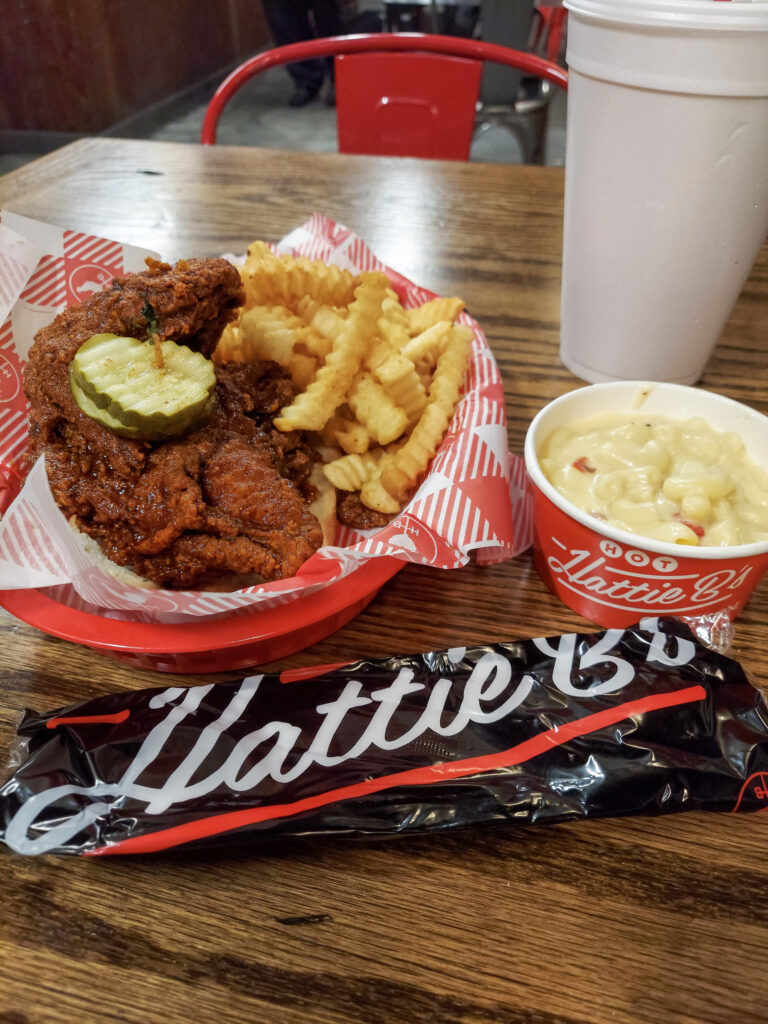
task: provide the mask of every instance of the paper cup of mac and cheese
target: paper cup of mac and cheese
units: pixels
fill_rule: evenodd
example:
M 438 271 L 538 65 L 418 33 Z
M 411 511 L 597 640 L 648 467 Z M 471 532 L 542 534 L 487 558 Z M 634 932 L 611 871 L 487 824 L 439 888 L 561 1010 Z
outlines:
M 605 627 L 624 627 L 647 615 L 698 616 L 723 612 L 735 618 L 768 568 L 768 417 L 723 396 L 682 385 L 625 381 L 582 387 L 551 402 L 533 419 L 525 441 L 525 458 L 534 493 L 534 562 L 544 582 L 563 602 L 583 616 Z

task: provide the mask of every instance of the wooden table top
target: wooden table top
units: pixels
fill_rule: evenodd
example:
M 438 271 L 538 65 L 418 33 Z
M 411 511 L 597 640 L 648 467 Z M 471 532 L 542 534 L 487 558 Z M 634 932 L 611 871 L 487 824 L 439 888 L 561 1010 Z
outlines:
M 105 1021 L 288 1022 L 519 1024 L 747 1024 L 768 1019 L 759 981 L 768 949 L 768 863 L 764 818 L 691 813 L 653 819 L 603 820 L 358 845 L 335 840 L 284 852 L 181 853 L 166 858 L 23 858 L 2 850 L 0 1021 L 10 1024 Z M 350 226 L 388 264 L 438 293 L 461 295 L 487 334 L 505 379 L 510 445 L 520 453 L 528 421 L 547 401 L 580 384 L 557 361 L 563 172 L 554 168 L 446 163 L 99 139 L 77 142 L 0 179 L 0 209 L 156 249 L 167 259 L 243 251 L 254 238 L 276 240 L 317 209 Z M 548 594 L 526 554 L 499 566 L 443 571 L 408 565 L 352 623 L 329 639 L 279 664 L 288 667 L 593 628 Z M 22 708 L 49 709 L 112 691 L 168 684 L 169 677 L 120 665 L 88 649 L 49 637 L 0 612 L 2 686 L 0 750 L 6 752 Z M 768 360 L 764 348 L 768 301 L 768 249 L 764 247 L 702 383 L 768 413 Z M 764 582 L 736 625 L 736 654 L 764 680 L 768 587 Z

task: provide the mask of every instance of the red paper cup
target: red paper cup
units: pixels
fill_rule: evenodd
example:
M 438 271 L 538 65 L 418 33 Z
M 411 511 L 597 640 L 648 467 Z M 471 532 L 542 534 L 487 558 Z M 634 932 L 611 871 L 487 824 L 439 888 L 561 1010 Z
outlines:
M 545 584 L 570 608 L 601 626 L 623 628 L 646 616 L 666 615 L 692 617 L 725 612 L 732 620 L 739 613 L 768 567 L 768 541 L 727 547 L 692 547 L 654 540 L 614 527 L 583 512 L 556 490 L 543 474 L 536 455 L 544 441 L 557 428 L 601 413 L 642 411 L 676 420 L 703 417 L 715 431 L 734 431 L 742 437 L 749 458 L 768 472 L 768 418 L 741 404 L 717 394 L 676 384 L 623 381 L 593 385 L 575 390 L 548 404 L 532 421 L 525 441 L 525 458 L 534 493 L 534 562 Z

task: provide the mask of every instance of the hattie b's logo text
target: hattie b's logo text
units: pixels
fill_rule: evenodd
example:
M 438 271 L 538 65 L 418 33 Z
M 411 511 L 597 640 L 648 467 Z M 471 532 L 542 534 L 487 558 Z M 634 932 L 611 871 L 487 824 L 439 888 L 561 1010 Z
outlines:
M 216 683 L 189 688 L 173 687 L 148 695 L 134 711 L 168 711 L 140 740 L 120 779 L 83 786 L 64 784 L 30 795 L 7 825 L 5 841 L 12 849 L 25 854 L 40 854 L 59 847 L 130 801 L 144 805 L 146 815 L 158 815 L 223 789 L 258 801 L 261 784 L 266 782 L 268 791 L 294 782 L 312 768 L 331 768 L 379 752 L 401 749 L 417 742 L 425 733 L 448 738 L 460 735 L 471 723 L 487 725 L 509 716 L 526 701 L 544 672 L 559 693 L 583 700 L 621 691 L 635 679 L 636 668 L 622 647 L 623 629 L 605 630 L 589 647 L 580 643 L 576 633 L 530 641 L 550 665 L 531 675 L 501 647 L 486 650 L 473 664 L 469 673 L 450 670 L 465 659 L 465 648 L 450 649 L 443 657 L 444 671 L 426 685 L 406 663 L 389 679 L 378 677 L 373 689 L 359 679 L 340 677 L 338 691 L 315 709 L 315 722 L 306 729 L 311 716 L 303 715 L 304 727 L 277 719 L 234 738 L 229 734 L 237 722 L 242 724 L 265 678 L 261 675 L 249 676 L 238 685 L 224 707 L 204 702 Z M 669 667 L 689 663 L 697 652 L 693 641 L 663 632 L 655 618 L 642 621 L 646 645 L 645 662 Z M 72 717 L 48 720 L 47 727 L 109 721 L 116 724 L 131 718 L 129 707 L 105 717 L 102 708 L 84 706 Z M 42 828 L 35 825 L 48 808 L 59 804 L 62 810 Z M 402 702 L 410 704 L 408 727 L 402 730 Z M 181 727 L 188 739 L 172 743 L 173 734 Z M 398 757 L 400 765 L 408 759 L 405 752 Z M 412 712 L 420 701 L 421 710 L 417 717 Z
M 562 556 L 551 556 L 546 560 L 550 570 L 561 585 L 587 598 L 593 596 L 619 609 L 636 610 L 641 614 L 679 612 L 695 609 L 701 611 L 711 607 L 718 608 L 731 597 L 731 592 L 741 589 L 753 570 L 751 565 L 738 569 L 723 569 L 698 573 L 678 573 L 678 562 L 667 555 L 655 555 L 634 549 L 624 549 L 614 541 L 604 540 L 601 545 L 601 554 L 578 548 L 569 548 L 556 538 L 552 538 L 563 551 Z

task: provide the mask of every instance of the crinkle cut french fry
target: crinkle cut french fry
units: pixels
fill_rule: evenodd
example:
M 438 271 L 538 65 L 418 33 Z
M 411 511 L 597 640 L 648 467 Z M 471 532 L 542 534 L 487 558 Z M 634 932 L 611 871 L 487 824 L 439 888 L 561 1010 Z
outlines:
M 314 311 L 311 318 L 308 322 L 316 331 L 325 337 L 333 339 L 337 336 L 343 327 L 345 320 L 343 316 L 334 308 L 328 305 L 318 305 Z
M 384 352 L 388 354 L 400 351 L 409 339 L 409 335 L 407 314 L 393 289 L 389 288 L 382 304 L 382 314 L 378 323 L 378 335 L 387 349 L 379 348 L 379 352 L 375 353 L 369 362 L 369 368 L 373 369 L 385 357 Z
M 375 370 L 374 375 L 385 389 L 395 404 L 404 410 L 410 423 L 416 422 L 427 402 L 426 390 L 411 360 L 400 354 L 396 354 L 383 361 Z
M 371 439 L 365 427 L 352 418 L 350 410 L 345 404 L 327 422 L 320 433 L 324 444 L 328 449 L 332 450 L 340 447 L 346 454 L 362 454 L 368 451 Z
M 381 474 L 385 467 L 391 464 L 395 456 L 407 442 L 402 438 L 383 449 L 374 449 L 373 453 L 377 459 L 377 466 L 360 488 L 360 499 L 363 504 L 376 511 L 391 515 L 400 511 L 402 503 L 396 500 L 383 486 L 381 480 Z
M 472 331 L 465 327 L 452 328 L 448 340 L 439 358 L 428 396 L 429 402 L 406 442 L 381 471 L 381 485 L 399 502 L 405 501 L 426 469 L 429 462 L 434 455 L 447 428 L 458 400 L 460 389 L 470 356 L 472 343 Z
M 360 493 L 360 499 L 365 506 L 379 512 L 391 515 L 400 511 L 402 505 L 383 487 L 380 476 L 376 475 L 361 486 Z
M 473 336 L 469 328 L 451 326 L 465 306 L 459 298 L 436 299 L 407 311 L 383 274 L 366 272 L 355 278 L 349 272 L 301 257 L 278 256 L 262 241 L 252 244 L 241 272 L 247 296 L 238 321 L 226 327 L 213 358 L 220 362 L 273 358 L 286 367 L 299 394 L 277 417 L 274 426 L 285 431 L 300 428 L 314 430 L 340 457 L 330 457 L 325 475 L 342 490 L 357 491 L 364 505 L 388 515 L 396 514 L 410 497 L 438 447 L 455 407 Z
M 407 343 L 402 350 L 402 354 L 411 360 L 414 364 L 425 363 L 431 366 L 436 365 L 443 343 L 451 328 L 451 323 L 447 319 L 436 323 L 426 328 Z
M 368 374 L 364 373 L 359 375 L 351 387 L 348 398 L 348 403 L 358 421 L 364 425 L 373 440 L 380 445 L 389 444 L 401 435 L 408 426 L 408 417 L 404 409 L 397 407 L 385 389 Z
M 230 323 L 224 329 L 212 357 L 213 361 L 220 364 L 235 361 L 243 361 L 239 357 L 241 350 L 241 334 L 239 324 L 235 323 Z
M 324 465 L 323 470 L 327 478 L 333 485 L 341 490 L 350 491 L 359 491 L 363 484 L 375 474 L 379 460 L 384 454 L 383 448 L 360 454 L 349 454 L 338 458 Z
M 303 257 L 277 256 L 269 251 L 258 249 L 253 258 L 249 255 L 241 272 L 246 290 L 246 306 L 275 304 L 291 306 L 295 305 L 305 296 L 328 305 L 347 305 L 353 298 L 355 279 L 349 271 L 317 261 L 312 262 Z
M 254 242 L 248 247 L 245 264 L 246 268 L 250 261 L 250 263 L 270 257 L 276 258 L 276 255 L 266 242 L 260 240 Z
M 410 333 L 413 337 L 437 323 L 446 320 L 452 322 L 458 317 L 465 307 L 464 301 L 456 297 L 439 297 L 422 305 L 406 311 Z
M 321 430 L 320 435 L 325 446 L 332 447 L 337 445 L 337 432 L 342 431 L 347 427 L 348 423 L 347 417 L 337 411 L 333 416 L 331 416 Z
M 390 358 L 395 352 L 390 342 L 379 334 L 376 335 L 363 363 L 367 369 L 373 371 L 383 362 Z M 377 326 L 377 332 L 380 327 Z
M 435 453 L 447 425 L 447 418 L 440 407 L 429 404 L 410 436 L 400 459 L 382 469 L 381 480 L 382 486 L 394 499 L 401 503 L 406 501 Z
M 333 339 L 322 335 L 311 326 L 303 326 L 297 330 L 297 346 L 307 354 L 315 357 L 319 360 L 324 360 L 333 347 Z
M 408 343 L 410 339 L 407 329 L 403 324 L 391 321 L 385 317 L 381 317 L 378 323 L 378 331 L 381 341 L 386 344 L 389 353 L 395 354 L 401 351 Z
M 272 307 L 254 306 L 244 312 L 240 320 L 240 329 L 242 352 L 239 361 L 253 361 L 257 359 L 274 360 L 283 366 L 287 366 L 297 340 L 297 331 L 303 327 L 303 322 L 288 309 L 284 307 Z
M 310 385 L 315 378 L 317 369 L 318 361 L 314 356 L 298 352 L 294 352 L 288 361 L 287 368 L 293 383 L 298 391 L 303 391 Z
M 306 324 L 310 323 L 316 311 L 320 308 L 322 304 L 308 295 L 304 295 L 298 301 L 295 306 L 296 312 Z
M 387 284 L 387 277 L 379 272 L 361 273 L 349 316 L 334 342 L 334 346 L 312 384 L 288 406 L 284 408 L 274 422 L 277 429 L 285 431 L 296 429 L 320 430 L 343 401 L 371 343 Z
M 348 454 L 362 454 L 368 451 L 370 447 L 371 438 L 366 428 L 361 424 L 357 422 L 350 422 L 342 429 L 336 430 L 334 434 L 335 440 L 344 452 Z
M 401 304 L 396 292 L 391 288 L 389 288 L 382 304 L 382 310 L 384 317 L 392 323 L 399 324 L 406 328 L 408 327 L 408 314 Z
M 325 358 L 332 349 L 334 340 L 344 327 L 345 319 L 334 308 L 324 305 L 316 305 L 307 326 L 299 332 L 300 339 L 306 347 L 308 352 L 321 358 Z

